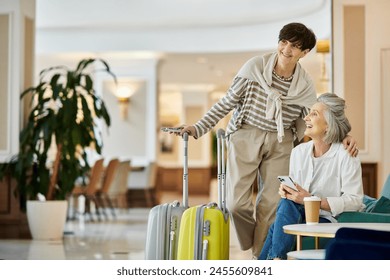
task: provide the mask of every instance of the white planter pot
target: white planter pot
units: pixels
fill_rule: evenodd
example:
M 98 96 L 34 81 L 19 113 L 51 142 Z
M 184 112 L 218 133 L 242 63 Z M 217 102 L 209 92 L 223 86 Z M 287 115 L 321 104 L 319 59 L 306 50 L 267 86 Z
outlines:
M 64 227 L 66 220 L 67 208 L 68 204 L 66 200 L 61 200 L 59 201 L 27 201 L 27 217 L 30 230 L 33 239 L 38 240 L 58 240 L 63 238 Z

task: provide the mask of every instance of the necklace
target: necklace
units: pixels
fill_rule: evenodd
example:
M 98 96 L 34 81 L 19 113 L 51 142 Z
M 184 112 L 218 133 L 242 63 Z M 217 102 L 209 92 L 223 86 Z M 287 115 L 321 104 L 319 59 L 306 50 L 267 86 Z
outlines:
M 293 75 L 289 76 L 291 77 L 286 78 L 283 76 L 278 75 L 275 70 L 274 68 L 272 72 L 278 79 L 279 79 L 283 81 L 291 81 L 293 79 Z

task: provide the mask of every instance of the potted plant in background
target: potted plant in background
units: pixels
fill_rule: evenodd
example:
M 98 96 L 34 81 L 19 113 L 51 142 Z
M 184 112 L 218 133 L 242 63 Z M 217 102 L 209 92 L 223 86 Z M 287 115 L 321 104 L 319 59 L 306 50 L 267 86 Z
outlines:
M 67 204 L 66 198 L 73 190 L 75 181 L 78 177 L 83 176 L 90 168 L 87 157 L 86 148 L 94 148 L 97 153 L 101 155 L 102 143 L 97 134 L 97 126 L 96 119 L 103 119 L 106 125 L 110 127 L 110 117 L 103 100 L 94 91 L 92 74 L 87 67 L 98 60 L 103 66 L 102 70 L 111 75 L 116 83 L 116 78 L 104 60 L 91 58 L 81 60 L 74 71 L 64 66 L 51 67 L 41 71 L 39 85 L 28 88 L 21 94 L 21 98 L 31 97 L 31 109 L 27 123 L 21 132 L 19 137 L 20 145 L 18 154 L 12 158 L 10 162 L 2 167 L 3 174 L 8 171 L 10 175 L 16 179 L 18 186 L 17 190 L 21 200 L 21 205 L 24 210 L 27 205 L 27 216 L 30 229 L 33 238 L 41 239 L 62 238 L 64 225 L 66 220 Z M 38 218 L 53 227 L 53 223 L 60 221 L 62 227 L 55 237 L 36 237 L 34 231 L 44 225 L 38 220 L 38 226 L 33 226 L 29 218 Z M 61 208 L 64 212 L 62 217 L 57 216 L 52 219 L 41 215 L 54 214 L 49 210 L 40 208 L 48 206 L 54 202 L 59 202 L 60 206 L 53 206 L 57 210 Z M 45 202 L 35 200 L 41 195 L 45 196 Z M 36 207 L 40 213 L 35 214 L 31 213 Z M 50 154 L 55 155 L 53 160 Z

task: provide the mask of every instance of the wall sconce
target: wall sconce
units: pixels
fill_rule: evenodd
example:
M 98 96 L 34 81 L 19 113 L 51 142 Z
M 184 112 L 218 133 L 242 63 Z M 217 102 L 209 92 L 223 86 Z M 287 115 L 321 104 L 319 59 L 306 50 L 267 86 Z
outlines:
M 323 93 L 328 92 L 329 81 L 327 73 L 326 64 L 326 55 L 329 53 L 330 49 L 330 41 L 328 40 L 318 40 L 316 45 L 317 53 L 321 54 L 322 56 L 321 72 L 321 76 L 319 82 L 317 86 L 317 90 L 318 94 L 322 94 Z
M 115 94 L 118 100 L 119 104 L 121 118 L 122 120 L 126 120 L 128 116 L 128 111 L 130 100 L 131 95 L 133 94 L 133 90 L 130 86 L 124 85 L 118 87 L 116 92 Z

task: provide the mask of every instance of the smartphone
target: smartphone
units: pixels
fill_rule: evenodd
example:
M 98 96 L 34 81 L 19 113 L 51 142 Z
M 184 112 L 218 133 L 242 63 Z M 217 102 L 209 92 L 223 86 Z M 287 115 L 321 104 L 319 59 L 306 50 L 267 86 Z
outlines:
M 298 190 L 295 185 L 293 180 L 288 176 L 278 176 L 279 181 L 283 184 L 287 186 L 296 191 L 298 191 Z
M 183 128 L 184 127 L 163 127 L 160 129 L 164 132 L 179 133 L 180 133 Z

